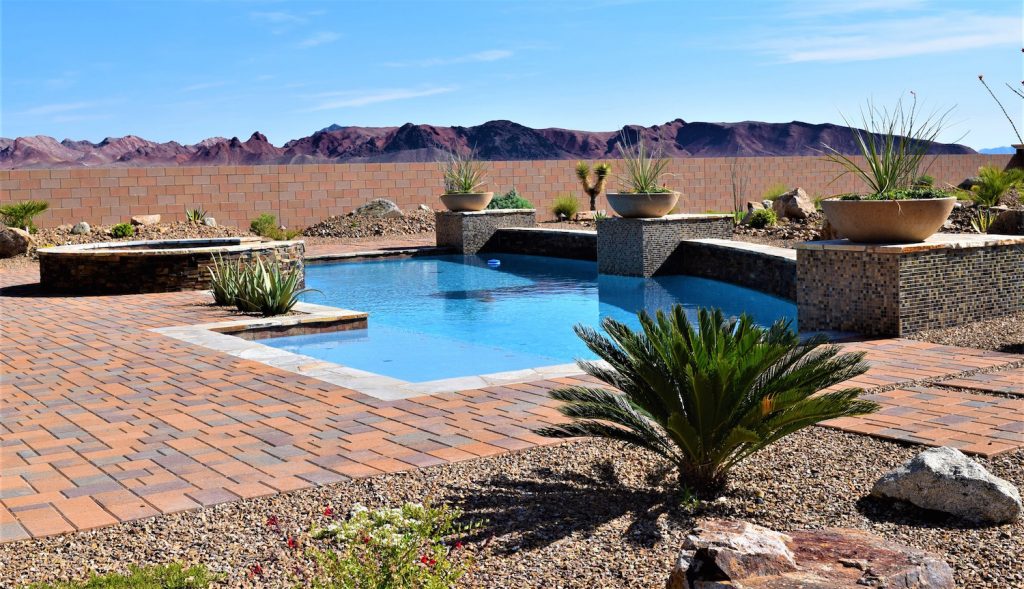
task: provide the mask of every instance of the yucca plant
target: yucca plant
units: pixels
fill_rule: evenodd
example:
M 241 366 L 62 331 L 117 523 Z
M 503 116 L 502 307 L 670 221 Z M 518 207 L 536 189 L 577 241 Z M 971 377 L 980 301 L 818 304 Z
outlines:
M 620 392 L 585 386 L 573 386 L 552 391 L 551 397 L 563 403 L 558 410 L 572 422 L 537 430 L 540 435 L 559 438 L 580 437 L 608 438 L 645 448 L 669 460 L 678 469 L 681 486 L 698 496 L 712 496 L 724 490 L 730 469 L 749 456 L 793 432 L 828 419 L 870 413 L 879 409 L 875 403 L 858 399 L 860 388 L 845 388 L 831 392 L 819 392 L 865 372 L 863 354 L 842 354 L 821 335 L 802 340 L 784 319 L 767 328 L 758 327 L 748 315 L 726 320 L 720 310 L 699 309 L 697 325 L 692 325 L 681 305 L 674 305 L 667 313 L 659 310 L 653 318 L 644 311 L 639 314 L 641 330 L 637 332 L 610 317 L 601 322 L 607 337 L 589 327 L 577 326 L 574 331 L 604 363 L 579 361 L 580 369 Z
M 995 167 L 984 166 L 979 169 L 978 182 L 971 187 L 972 200 L 979 205 L 989 207 L 999 205 L 1002 198 L 1010 188 L 1024 186 L 1024 170 L 1019 169 L 1001 170 Z
M 877 106 L 870 100 L 861 110 L 861 128 L 856 128 L 852 122 L 843 115 L 844 122 L 850 127 L 859 153 L 865 160 L 864 166 L 829 145 L 823 144 L 826 159 L 841 166 L 844 170 L 833 181 L 851 173 L 858 177 L 868 186 L 871 195 L 884 198 L 892 191 L 910 187 L 920 175 L 922 163 L 933 143 L 946 125 L 952 110 L 936 111 L 928 115 L 922 115 L 919 111 L 915 95 L 910 107 L 905 106 L 902 97 L 892 110 Z
M 663 185 L 663 177 L 667 175 L 665 171 L 670 161 L 663 157 L 660 148 L 650 149 L 642 136 L 633 144 L 623 132 L 618 148 L 626 169 L 626 173 L 618 177 L 623 186 L 623 191 L 630 193 L 655 193 L 672 192 L 669 188 Z
M 196 208 L 186 209 L 185 213 L 187 222 L 197 225 L 202 224 L 207 215 L 207 211 L 200 207 L 194 207 Z
M 452 151 L 448 153 L 446 158 L 440 164 L 443 177 L 444 189 L 446 194 L 465 194 L 479 192 L 486 182 L 487 167 L 485 163 L 476 159 L 473 151 L 465 152 Z
M 254 261 L 243 267 L 238 277 L 235 304 L 241 312 L 259 313 L 265 316 L 281 315 L 290 312 L 297 302 L 301 294 L 316 290 L 300 288 L 299 283 L 302 277 L 298 268 L 293 268 L 286 273 L 282 270 L 280 262 L 276 261 L 268 264 L 260 257 L 256 257 Z
M 611 172 L 611 166 L 607 163 L 601 163 L 594 166 L 593 171 L 593 181 L 591 178 L 591 168 L 586 162 L 578 161 L 575 169 L 576 175 L 582 186 L 584 193 L 589 197 L 590 207 L 590 211 L 596 211 L 597 198 L 604 189 L 607 179 Z
M 241 261 L 237 259 L 233 261 L 225 261 L 222 256 L 215 256 L 212 265 L 208 269 L 210 276 L 210 283 L 215 305 L 223 306 L 236 304 L 238 293 L 239 282 L 243 269 Z
M 49 205 L 46 201 L 34 200 L 22 201 L 0 206 L 0 218 L 6 226 L 13 227 L 33 233 L 37 230 L 34 224 L 33 218 L 38 215 L 47 210 Z

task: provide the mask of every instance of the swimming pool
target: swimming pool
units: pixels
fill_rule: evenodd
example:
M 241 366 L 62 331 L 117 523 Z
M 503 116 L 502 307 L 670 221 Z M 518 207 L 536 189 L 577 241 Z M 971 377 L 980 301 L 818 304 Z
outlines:
M 322 292 L 303 295 L 304 301 L 369 312 L 368 329 L 261 339 L 264 345 L 399 380 L 416 383 L 571 363 L 578 358 L 594 358 L 571 329 L 577 323 L 598 327 L 601 318 L 609 316 L 636 326 L 639 309 L 655 310 L 679 302 L 695 313 L 698 307 L 721 307 L 726 314 L 750 313 L 759 324 L 768 324 L 781 317 L 795 319 L 797 310 L 792 302 L 727 283 L 689 276 L 667 276 L 650 279 L 599 275 L 594 262 L 520 255 L 491 254 L 486 256 L 453 255 L 315 265 L 306 267 L 306 285 Z M 492 258 L 501 262 L 499 267 L 487 266 Z

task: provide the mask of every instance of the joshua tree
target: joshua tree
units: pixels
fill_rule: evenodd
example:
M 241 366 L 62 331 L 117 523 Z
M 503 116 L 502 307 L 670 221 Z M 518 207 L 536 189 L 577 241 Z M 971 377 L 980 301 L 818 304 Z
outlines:
M 591 182 L 591 169 L 589 165 L 583 161 L 579 161 L 576 166 L 576 174 L 581 183 L 584 192 L 589 196 L 590 202 L 590 210 L 595 212 L 597 197 L 604 189 L 607 179 L 611 172 L 611 165 L 607 163 L 598 164 L 593 168 L 594 176 L 593 182 Z

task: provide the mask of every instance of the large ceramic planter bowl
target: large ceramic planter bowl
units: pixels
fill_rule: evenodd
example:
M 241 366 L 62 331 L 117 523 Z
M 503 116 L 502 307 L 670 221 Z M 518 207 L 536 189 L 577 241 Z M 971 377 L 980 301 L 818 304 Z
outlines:
M 663 192 L 661 193 L 607 193 L 607 199 L 611 208 L 620 216 L 626 218 L 656 218 L 665 216 L 675 208 L 680 196 L 679 192 Z
M 440 197 L 442 202 L 449 211 L 456 212 L 480 211 L 486 209 L 493 196 L 493 192 L 483 192 L 481 193 L 458 193 L 444 194 Z
M 909 200 L 850 200 L 830 199 L 821 202 L 822 210 L 829 222 L 840 236 L 854 242 L 877 243 L 910 243 L 923 241 L 940 229 L 947 219 L 956 201 L 955 197 L 944 198 Z

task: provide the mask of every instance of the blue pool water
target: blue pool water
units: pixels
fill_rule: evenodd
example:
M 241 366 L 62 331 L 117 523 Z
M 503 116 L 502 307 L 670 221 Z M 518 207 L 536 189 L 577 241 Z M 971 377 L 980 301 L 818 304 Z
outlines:
M 261 343 L 323 360 L 408 381 L 417 382 L 570 363 L 579 358 L 594 358 L 571 329 L 577 323 L 598 327 L 601 318 L 609 316 L 636 326 L 639 309 L 656 310 L 680 302 L 695 314 L 698 307 L 721 307 L 726 314 L 750 313 L 758 323 L 768 324 L 782 317 L 796 319 L 794 303 L 734 285 L 690 276 L 668 276 L 646 279 L 599 275 L 594 262 L 516 255 L 492 254 L 485 256 L 440 256 L 308 266 L 306 286 L 323 291 L 302 296 L 309 302 L 369 312 L 368 329 L 362 330 L 270 338 Z M 501 261 L 498 267 L 487 266 L 492 258 Z

